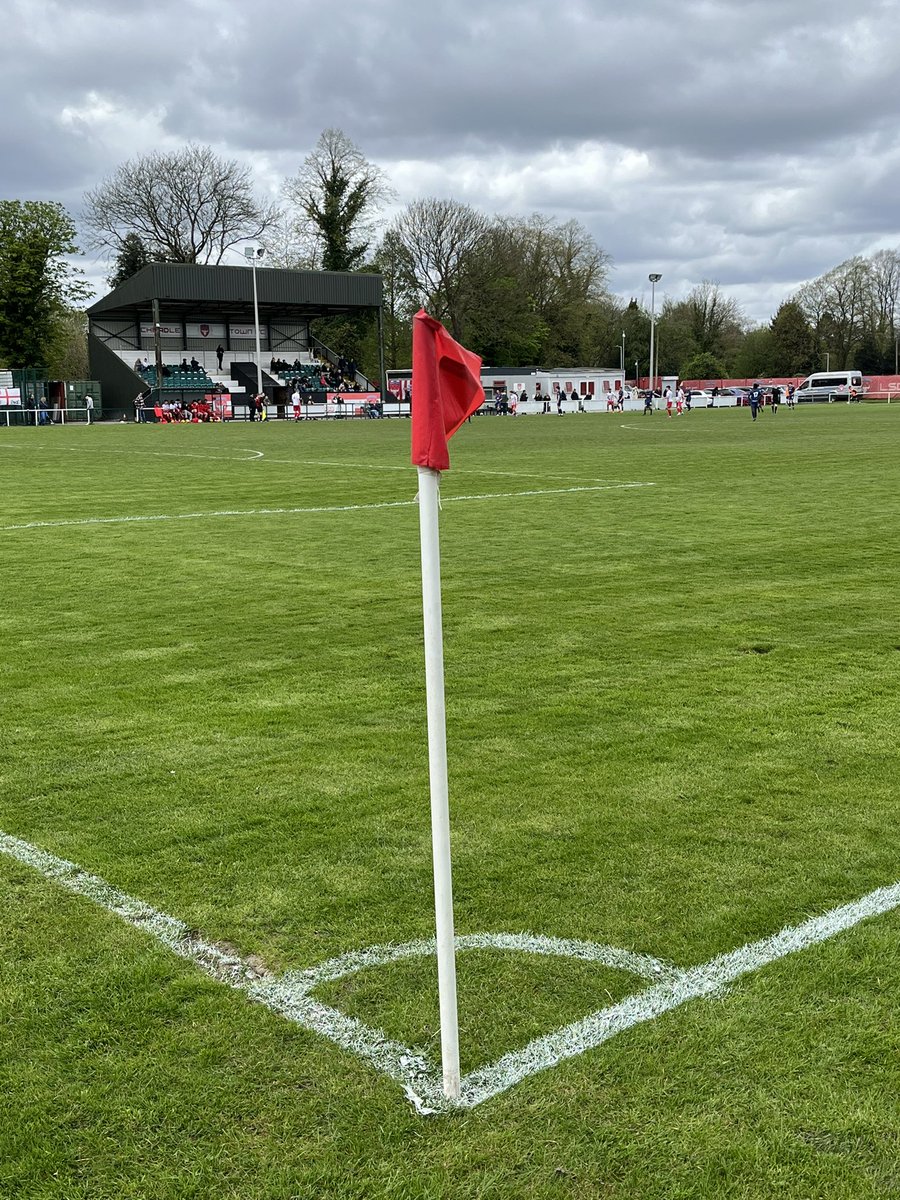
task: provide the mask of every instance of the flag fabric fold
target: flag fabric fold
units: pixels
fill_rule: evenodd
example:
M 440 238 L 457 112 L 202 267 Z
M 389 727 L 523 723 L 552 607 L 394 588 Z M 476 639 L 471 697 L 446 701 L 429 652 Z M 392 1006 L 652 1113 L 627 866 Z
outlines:
M 412 464 L 440 471 L 450 469 L 448 441 L 464 422 L 484 401 L 484 391 L 480 380 L 481 358 L 458 344 L 437 320 L 420 309 L 413 320 L 412 412 Z

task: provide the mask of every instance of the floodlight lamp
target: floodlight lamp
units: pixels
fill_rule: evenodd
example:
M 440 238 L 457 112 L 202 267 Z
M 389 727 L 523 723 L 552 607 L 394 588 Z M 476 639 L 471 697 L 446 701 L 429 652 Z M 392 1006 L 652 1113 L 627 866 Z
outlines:
M 252 247 L 248 246 L 244 248 L 244 256 L 249 259 L 254 259 L 254 251 Z
M 259 247 L 256 251 L 256 257 L 261 258 L 265 255 L 266 251 L 264 247 Z
M 650 282 L 655 283 L 661 281 L 662 275 L 658 273 L 651 273 L 648 278 Z

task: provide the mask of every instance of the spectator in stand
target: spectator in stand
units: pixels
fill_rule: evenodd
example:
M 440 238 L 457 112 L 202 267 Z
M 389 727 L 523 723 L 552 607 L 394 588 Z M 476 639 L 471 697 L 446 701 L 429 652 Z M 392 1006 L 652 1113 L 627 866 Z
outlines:
M 220 344 L 216 347 L 216 353 L 218 366 L 218 370 L 221 372 L 223 368 L 224 347 Z
M 139 356 L 135 361 L 133 369 L 136 373 L 142 373 L 143 369 L 143 364 Z
M 190 362 L 190 366 L 191 370 L 196 371 L 200 370 L 201 365 L 194 354 Z
M 190 367 L 185 356 L 183 358 L 179 366 L 179 370 L 186 372 L 190 370 Z

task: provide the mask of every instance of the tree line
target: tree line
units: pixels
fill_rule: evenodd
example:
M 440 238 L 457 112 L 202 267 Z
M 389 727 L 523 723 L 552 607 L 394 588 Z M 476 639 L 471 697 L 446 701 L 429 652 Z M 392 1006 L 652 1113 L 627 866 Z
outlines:
M 128 160 L 85 196 L 80 221 L 88 247 L 109 255 L 113 287 L 153 261 L 219 264 L 239 242 L 258 240 L 273 266 L 341 271 L 378 271 L 383 275 L 385 352 L 387 368 L 408 367 L 411 359 L 411 316 L 423 306 L 487 362 L 500 366 L 624 366 L 626 376 L 647 375 L 651 317 L 640 297 L 622 303 L 610 291 L 611 257 L 580 222 L 541 215 L 492 216 L 456 200 L 427 196 L 398 211 L 388 178 L 341 130 L 327 129 L 284 187 L 281 203 L 257 198 L 249 168 L 197 144 Z M 694 378 L 802 375 L 817 369 L 855 366 L 868 373 L 892 372 L 897 351 L 900 250 L 885 250 L 842 263 L 786 298 L 768 324 L 754 326 L 714 281 L 701 281 L 682 300 L 665 299 L 655 318 L 658 372 Z M 86 359 L 83 303 L 88 289 L 70 262 L 78 250 L 75 223 L 60 205 L 30 201 L 0 202 L 0 365 L 44 365 L 64 376 Z M 320 320 L 315 333 L 333 349 L 355 359 L 371 378 L 378 375 L 378 348 L 373 320 L 365 316 Z

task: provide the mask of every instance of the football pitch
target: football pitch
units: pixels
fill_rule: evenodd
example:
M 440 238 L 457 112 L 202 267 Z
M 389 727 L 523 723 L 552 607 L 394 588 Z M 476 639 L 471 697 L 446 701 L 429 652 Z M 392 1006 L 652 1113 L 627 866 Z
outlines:
M 0 1196 L 26 1200 L 250 1200 L 589 1197 L 640 1200 L 704 1197 L 877 1198 L 900 1194 L 900 864 L 897 814 L 900 791 L 900 406 L 829 406 L 751 417 L 747 411 L 473 419 L 452 440 L 441 518 L 446 690 L 464 1105 L 429 1114 L 440 1057 L 433 912 L 416 478 L 405 421 L 0 429 L 0 664 Z

